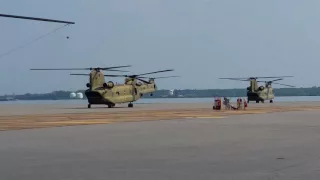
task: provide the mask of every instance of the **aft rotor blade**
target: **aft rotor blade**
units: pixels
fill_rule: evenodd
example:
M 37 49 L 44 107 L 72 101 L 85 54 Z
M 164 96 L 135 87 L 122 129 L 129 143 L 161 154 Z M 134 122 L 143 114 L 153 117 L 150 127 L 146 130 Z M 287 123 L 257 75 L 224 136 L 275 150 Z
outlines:
M 14 18 L 19 19 L 23 19 L 32 20 L 39 21 L 52 22 L 56 23 L 71 24 L 75 24 L 75 22 L 66 21 L 58 20 L 50 19 L 42 18 L 32 17 L 22 16 L 14 15 L 4 14 L 0 14 L 0 17 Z
M 284 79 L 281 78 L 277 79 L 270 81 L 273 82 L 282 80 Z
M 276 81 L 282 80 L 284 79 L 281 78 L 277 79 L 269 81 L 256 81 L 259 82 L 263 82 L 268 83 L 266 82 L 272 83 Z
M 290 87 L 295 87 L 295 86 L 284 84 L 278 83 L 274 83 L 272 84 L 277 84 Z
M 135 76 L 137 76 L 145 75 L 158 73 L 164 72 L 175 71 L 172 69 L 167 69 L 169 70 L 164 70 L 152 72 L 140 74 Z
M 151 83 L 140 78 L 136 78 L 139 80 L 145 83 L 149 84 Z
M 256 78 L 281 78 L 290 77 L 294 77 L 292 76 L 275 76 L 273 77 L 253 77 Z
M 292 76 L 276 76 L 272 77 L 252 77 L 238 78 L 218 78 L 221 79 L 225 79 L 234 80 L 249 79 L 254 79 L 263 78 L 261 79 L 266 78 L 281 78 L 290 77 L 294 77 Z

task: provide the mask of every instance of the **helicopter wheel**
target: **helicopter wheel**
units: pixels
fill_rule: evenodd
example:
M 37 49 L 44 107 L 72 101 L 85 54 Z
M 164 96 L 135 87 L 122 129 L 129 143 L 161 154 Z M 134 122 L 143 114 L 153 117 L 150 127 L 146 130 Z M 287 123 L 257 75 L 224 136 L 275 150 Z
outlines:
M 133 106 L 132 102 L 131 104 L 130 102 L 128 105 L 129 108 L 132 108 Z
M 256 100 L 256 103 L 259 103 L 259 100 Z
M 270 103 L 273 103 L 273 100 L 270 100 Z
M 110 104 L 108 104 L 108 108 L 112 108 L 113 106 Z
M 91 108 L 91 104 L 88 104 L 88 108 Z

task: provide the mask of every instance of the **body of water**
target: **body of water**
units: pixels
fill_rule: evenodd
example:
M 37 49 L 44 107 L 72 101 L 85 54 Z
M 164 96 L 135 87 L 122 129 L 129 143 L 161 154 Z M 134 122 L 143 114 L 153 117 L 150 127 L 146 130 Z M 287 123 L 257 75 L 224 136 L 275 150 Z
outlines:
M 156 103 L 209 103 L 213 102 L 214 98 L 153 98 L 155 99 L 149 98 L 147 98 L 143 99 L 143 98 L 134 103 L 137 103 L 135 104 Z M 22 101 L 18 100 L 16 101 L 1 101 L 0 104 L 88 104 L 87 100 L 27 100 L 29 101 L 24 100 Z M 307 101 L 320 101 L 320 96 L 295 96 L 291 97 L 276 97 L 273 102 L 280 102 Z M 233 98 L 230 98 L 232 102 L 235 102 L 237 98 L 235 97 L 231 97 Z

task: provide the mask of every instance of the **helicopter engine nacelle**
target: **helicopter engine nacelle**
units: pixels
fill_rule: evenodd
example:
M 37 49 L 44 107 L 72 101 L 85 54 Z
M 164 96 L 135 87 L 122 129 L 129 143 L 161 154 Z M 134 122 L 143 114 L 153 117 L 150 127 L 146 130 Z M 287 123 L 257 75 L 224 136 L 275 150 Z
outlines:
M 90 88 L 92 86 L 90 85 L 92 84 L 88 83 L 87 82 L 86 87 Z
M 137 86 L 141 86 L 143 84 L 141 82 L 137 82 L 136 84 Z
M 113 88 L 114 87 L 114 83 L 111 81 L 108 82 L 103 84 L 103 87 L 106 88 Z
M 154 83 L 154 79 L 149 79 L 149 83 Z

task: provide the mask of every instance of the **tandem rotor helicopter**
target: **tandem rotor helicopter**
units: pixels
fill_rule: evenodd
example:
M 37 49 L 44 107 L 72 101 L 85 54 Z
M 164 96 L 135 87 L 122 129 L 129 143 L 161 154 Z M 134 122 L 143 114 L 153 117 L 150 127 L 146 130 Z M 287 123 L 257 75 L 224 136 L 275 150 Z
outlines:
M 91 108 L 91 104 L 102 104 L 106 105 L 110 108 L 114 107 L 116 104 L 127 103 L 129 108 L 133 108 L 133 103 L 139 99 L 145 94 L 151 94 L 157 90 L 157 86 L 155 83 L 155 79 L 175 77 L 180 77 L 178 76 L 154 77 L 146 77 L 144 76 L 157 73 L 173 71 L 173 69 L 170 69 L 152 72 L 140 74 L 132 75 L 107 75 L 102 72 L 105 71 L 113 71 L 126 72 L 128 71 L 113 70 L 117 68 L 128 67 L 132 66 L 115 66 L 117 67 L 95 68 L 73 68 L 45 69 L 29 69 L 32 70 L 88 70 L 92 71 L 88 74 L 71 74 L 69 75 L 88 76 L 90 81 L 86 85 L 88 89 L 84 92 L 88 100 L 88 108 Z M 125 81 L 124 84 L 115 84 L 111 81 L 106 82 L 104 77 L 124 77 Z M 146 78 L 150 80 L 143 80 Z
M 242 81 L 250 81 L 250 85 L 251 86 L 247 87 L 247 102 L 254 101 L 257 103 L 261 102 L 264 103 L 264 101 L 269 100 L 270 103 L 273 103 L 273 100 L 275 96 L 273 89 L 271 85 L 273 84 L 277 84 L 290 87 L 296 87 L 294 86 L 288 85 L 275 82 L 278 81 L 283 80 L 283 78 L 288 77 L 294 77 L 292 76 L 279 76 L 277 77 L 258 77 L 238 78 L 218 78 L 220 79 L 224 79 Z M 275 80 L 263 81 L 259 81 L 256 79 L 273 79 Z M 259 87 L 258 82 L 264 82 L 265 84 L 265 86 L 260 86 Z

